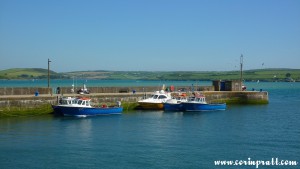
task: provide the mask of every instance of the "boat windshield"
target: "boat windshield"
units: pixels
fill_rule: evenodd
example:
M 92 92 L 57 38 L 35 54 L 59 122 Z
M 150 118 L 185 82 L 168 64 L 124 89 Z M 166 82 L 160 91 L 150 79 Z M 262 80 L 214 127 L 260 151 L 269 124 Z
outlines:
M 153 99 L 157 99 L 158 97 L 158 95 L 154 95 L 153 98 Z
M 72 99 L 72 104 L 77 104 L 78 100 L 74 99 L 73 101 Z
M 86 106 L 90 106 L 91 105 L 90 100 L 78 100 L 77 104 L 80 105 Z
M 61 104 L 64 105 L 68 105 L 68 100 L 61 100 Z
M 195 101 L 195 97 L 191 97 L 190 96 L 189 101 Z
M 168 98 L 164 95 L 160 95 L 158 99 L 163 99 Z
M 68 105 L 73 104 L 73 100 L 67 99 L 61 99 L 60 102 L 61 105 Z
M 80 105 L 82 105 L 83 104 L 83 100 L 78 100 L 77 104 Z

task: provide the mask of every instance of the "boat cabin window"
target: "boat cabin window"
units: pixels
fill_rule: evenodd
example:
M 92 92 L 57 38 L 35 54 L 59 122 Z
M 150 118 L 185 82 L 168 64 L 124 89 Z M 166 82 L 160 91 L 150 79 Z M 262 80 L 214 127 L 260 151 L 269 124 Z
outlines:
M 90 106 L 90 101 L 86 101 L 86 106 Z
M 158 95 L 154 95 L 153 98 L 153 99 L 157 99 L 158 97 Z
M 84 100 L 78 100 L 78 104 L 81 105 L 82 105 L 83 101 Z
M 160 95 L 158 99 L 163 99 L 168 98 L 164 95 Z
M 195 97 L 191 97 L 190 96 L 189 101 L 195 101 Z
M 61 103 L 63 105 L 68 105 L 68 100 L 62 100 Z
M 72 100 L 72 104 L 77 104 L 77 101 L 79 100 Z

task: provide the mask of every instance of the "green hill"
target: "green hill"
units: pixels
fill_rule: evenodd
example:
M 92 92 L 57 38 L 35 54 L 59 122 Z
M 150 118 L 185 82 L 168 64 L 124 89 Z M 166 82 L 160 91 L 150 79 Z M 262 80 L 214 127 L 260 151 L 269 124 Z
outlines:
M 0 71 L 0 79 L 31 79 L 35 78 L 36 79 L 40 79 L 47 78 L 48 76 L 48 71 L 47 69 L 37 68 L 12 68 L 14 69 L 9 69 Z M 57 73 L 53 71 L 50 71 L 50 77 L 53 78 L 59 77 L 60 74 Z
M 57 73 L 53 71 L 50 72 L 50 79 L 72 78 L 73 77 L 89 79 L 97 79 L 120 80 L 236 80 L 240 79 L 240 71 L 110 71 L 98 70 L 96 71 L 81 71 L 62 73 Z M 258 81 L 256 80 L 265 81 L 300 81 L 300 69 L 259 69 L 255 70 L 247 70 L 243 71 L 243 79 L 246 81 Z M 46 79 L 48 76 L 48 70 L 39 68 L 18 68 L 14 69 L 9 69 L 0 71 L 0 79 Z
M 240 71 L 172 71 L 174 72 L 168 71 L 79 71 L 75 72 L 69 72 L 65 74 L 72 77 L 80 74 L 82 78 L 91 79 L 103 79 L 118 80 L 122 79 L 129 80 L 236 80 L 240 79 Z M 258 81 L 256 80 L 265 81 L 300 81 L 300 69 L 259 69 L 255 70 L 247 70 L 243 71 L 243 79 L 247 81 Z

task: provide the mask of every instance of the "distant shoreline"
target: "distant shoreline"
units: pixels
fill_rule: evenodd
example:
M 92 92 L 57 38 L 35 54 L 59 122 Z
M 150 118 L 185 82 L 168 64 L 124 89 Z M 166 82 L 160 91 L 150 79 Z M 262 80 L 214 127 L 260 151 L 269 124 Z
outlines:
M 240 71 L 111 71 L 97 70 L 95 71 L 81 71 L 61 73 L 50 71 L 50 79 L 79 79 L 112 80 L 142 80 L 177 81 L 188 81 L 193 80 L 202 81 L 225 80 L 240 80 Z M 250 82 L 254 82 L 258 81 L 263 82 L 300 82 L 300 69 L 289 69 L 283 68 L 281 69 L 263 69 L 247 70 L 243 71 L 243 81 Z M 9 69 L 0 71 L 0 79 L 5 80 L 23 80 L 44 79 L 48 78 L 48 69 L 27 68 L 21 69 Z

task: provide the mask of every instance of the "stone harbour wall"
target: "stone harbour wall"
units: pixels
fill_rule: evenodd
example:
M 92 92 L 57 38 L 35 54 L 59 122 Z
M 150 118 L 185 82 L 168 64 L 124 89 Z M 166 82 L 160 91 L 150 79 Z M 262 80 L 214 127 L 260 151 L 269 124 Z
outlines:
M 269 100 L 268 96 L 268 92 L 264 91 L 220 91 L 208 91 L 204 92 L 204 94 L 206 96 L 206 100 L 210 102 L 225 102 L 228 104 L 268 104 Z
M 48 94 L 48 88 L 35 88 L 39 90 L 39 95 L 35 95 L 35 90 L 32 88 L 12 88 L 0 88 L 0 115 L 8 112 L 11 113 L 18 111 L 29 110 L 30 112 L 33 110 L 38 110 L 44 107 L 48 107 L 47 110 L 51 111 L 51 104 L 57 104 L 59 97 L 66 97 L 83 96 L 90 97 L 94 105 L 104 105 L 102 104 L 112 105 L 116 104 L 117 101 L 121 101 L 121 103 L 136 105 L 137 102 L 142 99 L 150 96 L 155 91 L 160 89 L 156 87 L 142 87 L 126 88 L 122 87 L 118 88 L 114 87 L 103 87 L 99 88 L 90 88 L 91 93 L 86 95 L 81 95 L 69 92 L 65 92 L 71 88 L 62 88 L 60 94 Z M 213 87 L 202 87 L 199 93 L 205 95 L 207 103 L 222 103 L 226 102 L 228 104 L 268 104 L 269 100 L 268 96 L 268 92 L 262 91 L 212 91 Z M 185 87 L 180 88 L 186 91 L 188 96 L 192 96 L 193 95 L 189 88 Z
M 268 92 L 248 91 L 233 92 L 225 91 L 206 91 L 200 92 L 205 95 L 207 102 L 225 102 L 229 104 L 267 104 L 269 100 L 268 99 Z M 34 96 L 6 97 L 0 97 L 0 108 L 7 107 L 34 107 L 45 104 L 56 104 L 58 99 L 61 95 L 56 94 L 51 96 L 45 95 Z M 116 103 L 117 101 L 126 102 L 136 102 L 146 97 L 149 97 L 153 92 L 142 93 L 144 92 L 138 92 L 134 94 L 132 93 L 114 93 L 94 94 L 84 95 L 90 97 L 95 104 L 108 103 Z M 64 97 L 73 96 L 83 96 L 81 95 L 75 95 L 65 94 Z

